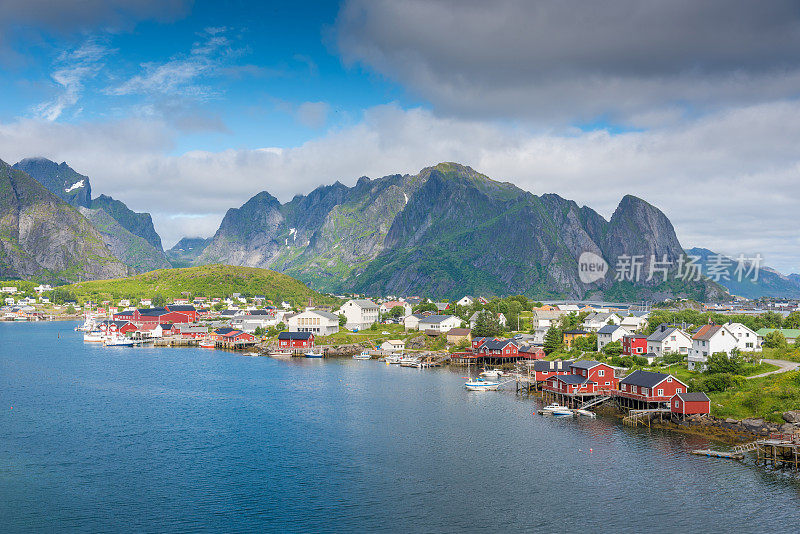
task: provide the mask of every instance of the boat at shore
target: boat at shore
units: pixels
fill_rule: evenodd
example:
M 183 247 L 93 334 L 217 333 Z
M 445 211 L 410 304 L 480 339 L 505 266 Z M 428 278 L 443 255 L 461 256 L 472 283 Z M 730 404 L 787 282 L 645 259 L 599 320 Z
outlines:
M 284 351 L 273 351 L 269 353 L 269 356 L 275 358 L 290 358 L 292 357 L 292 353 Z
M 489 381 L 482 378 L 476 378 L 478 379 L 471 380 L 465 383 L 464 386 L 467 390 L 472 391 L 493 391 L 498 389 L 500 385 L 500 382 Z
M 84 342 L 89 342 L 102 343 L 104 340 L 104 336 L 103 332 L 99 331 L 89 331 L 84 334 L 83 339 Z
M 574 412 L 578 415 L 582 417 L 585 417 L 593 419 L 597 417 L 595 413 L 588 410 L 580 409 L 576 409 Z
M 540 410 L 540 414 L 546 415 L 563 416 L 574 416 L 573 410 L 565 406 L 561 405 L 557 403 L 553 403 L 544 407 Z
M 390 364 L 400 364 L 404 356 L 400 355 L 390 355 L 385 357 L 384 358 L 385 363 Z
M 480 373 L 480 376 L 488 378 L 498 378 L 502 376 L 503 376 L 503 371 L 498 369 L 486 370 L 486 369 Z
M 368 352 L 364 351 L 359 354 L 353 355 L 352 358 L 358 360 L 370 360 L 371 356 Z
M 399 362 L 399 364 L 403 367 L 417 367 L 418 363 L 419 363 L 419 359 L 414 357 L 403 357 Z
M 321 352 L 314 352 L 313 350 L 305 353 L 304 352 L 304 357 L 307 358 L 323 358 L 324 354 Z
M 214 341 L 206 339 L 202 339 L 197 345 L 201 348 L 215 348 L 216 344 Z
M 134 341 L 124 336 L 117 335 L 113 335 L 105 338 L 103 342 L 105 346 L 134 346 Z

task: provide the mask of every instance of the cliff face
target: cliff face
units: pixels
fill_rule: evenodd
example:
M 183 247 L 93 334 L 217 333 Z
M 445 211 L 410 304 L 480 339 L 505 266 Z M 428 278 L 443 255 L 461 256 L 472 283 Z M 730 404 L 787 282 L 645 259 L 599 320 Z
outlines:
M 106 195 L 101 195 L 91 201 L 91 209 L 101 209 L 113 218 L 124 228 L 131 233 L 142 238 L 159 251 L 163 251 L 161 239 L 154 227 L 151 215 L 145 212 L 143 213 L 135 212 L 127 207 L 123 202 Z
M 238 209 L 229 210 L 212 242 L 197 259 L 198 264 L 217 262 L 274 268 L 328 291 L 350 290 L 375 294 L 400 293 L 422 293 L 439 296 L 459 296 L 465 293 L 490 294 L 523 293 L 538 296 L 649 298 L 688 296 L 705 299 L 722 296 L 721 287 L 704 282 L 645 280 L 651 254 L 674 262 L 684 253 L 670 223 L 660 211 L 637 197 L 625 196 L 609 222 L 592 210 L 553 194 L 535 196 L 511 184 L 494 181 L 468 167 L 445 162 L 413 176 L 392 175 L 375 180 L 363 178 L 351 189 L 338 183 L 317 189 L 307 196 L 298 196 L 284 206 L 264 191 Z M 578 259 L 586 250 L 605 258 L 613 271 L 619 255 L 640 255 L 646 258 L 640 281 L 614 280 L 614 272 L 592 284 L 583 284 L 579 278 Z
M 88 177 L 77 173 L 64 162 L 58 164 L 45 158 L 37 157 L 33 158 L 27 158 L 13 165 L 13 168 L 24 172 L 35 179 L 48 190 L 66 202 L 75 207 L 81 206 L 86 207 L 91 207 L 91 185 Z
M 100 233 L 73 207 L 50 192 L 45 187 L 22 171 L 13 168 L 0 160 L 0 277 L 34 278 L 56 281 L 72 281 L 127 276 L 129 268 L 115 258 L 107 248 Z
M 166 251 L 167 258 L 173 267 L 187 267 L 191 266 L 211 241 L 211 238 L 190 238 L 184 237 L 170 249 Z

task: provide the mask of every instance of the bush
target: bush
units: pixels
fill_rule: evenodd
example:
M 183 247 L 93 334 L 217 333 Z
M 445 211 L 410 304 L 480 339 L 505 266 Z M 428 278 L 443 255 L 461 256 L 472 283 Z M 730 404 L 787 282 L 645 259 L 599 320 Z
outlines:
M 744 367 L 744 360 L 738 351 L 732 350 L 730 356 L 723 352 L 718 352 L 711 355 L 708 359 L 706 369 L 706 374 L 716 374 L 720 373 L 736 375 L 742 374 Z
M 723 392 L 735 387 L 739 387 L 744 384 L 745 379 L 743 377 L 729 373 L 717 373 L 690 380 L 690 389 L 694 391 L 702 391 L 707 393 L 714 392 Z
M 622 345 L 618 340 L 613 342 L 609 343 L 603 347 L 603 351 L 606 355 L 611 356 L 619 356 L 622 352 Z
M 784 335 L 780 331 L 776 330 L 766 334 L 762 343 L 762 347 L 768 348 L 783 349 L 788 348 L 789 345 Z
M 663 363 L 668 365 L 678 363 L 685 361 L 686 357 L 685 355 L 678 353 L 668 353 L 663 356 L 662 361 Z

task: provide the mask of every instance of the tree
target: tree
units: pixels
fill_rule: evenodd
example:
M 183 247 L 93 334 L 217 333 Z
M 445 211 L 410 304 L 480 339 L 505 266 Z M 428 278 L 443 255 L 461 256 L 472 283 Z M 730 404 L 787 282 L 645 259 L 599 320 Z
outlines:
M 390 309 L 388 315 L 393 318 L 399 318 L 403 316 L 405 312 L 403 306 L 394 306 L 394 307 Z
M 543 346 L 544 350 L 547 355 L 557 351 L 561 346 L 563 341 L 563 337 L 562 332 L 559 328 L 552 326 L 548 330 L 545 336 Z
M 165 305 L 166 301 L 165 297 L 161 294 L 157 293 L 152 297 L 151 301 L 151 305 L 154 307 L 162 307 Z
M 611 357 L 618 356 L 622 354 L 622 346 L 620 341 L 616 341 L 606 344 L 603 348 L 603 353 Z
M 732 350 L 730 356 L 724 352 L 717 352 L 712 354 L 708 359 L 706 365 L 706 371 L 708 374 L 723 373 L 738 375 L 743 371 L 744 361 L 739 351 Z
M 591 352 L 595 351 L 597 347 L 597 335 L 593 333 L 587 336 L 583 336 L 576 338 L 573 342 L 573 346 L 579 350 Z
M 226 305 L 224 303 L 220 302 L 217 303 L 213 305 L 213 310 L 218 312 L 223 310 L 226 309 Z
M 496 316 L 492 313 L 486 310 L 482 310 L 478 315 L 475 322 L 475 326 L 472 330 L 473 336 L 480 337 L 491 337 L 499 335 L 502 331 L 502 328 Z
M 75 315 L 77 311 L 73 305 L 69 305 L 66 309 L 66 313 L 69 315 Z
M 276 329 L 280 332 L 285 330 L 286 328 L 286 327 L 285 323 L 281 321 L 276 325 Z
M 800 329 L 800 311 L 793 311 L 785 318 L 783 324 L 784 328 L 791 329 Z
M 347 319 L 345 315 L 343 314 L 339 314 L 339 320 L 338 318 L 339 327 L 342 328 L 346 325 L 347 321 Z
M 418 305 L 413 308 L 413 313 L 421 313 L 427 311 L 436 312 L 437 309 L 435 304 L 428 302 L 418 304 Z
M 766 348 L 783 349 L 787 349 L 789 345 L 785 337 L 782 332 L 778 330 L 775 330 L 766 334 L 762 343 L 762 347 Z
M 265 333 L 265 329 L 263 327 L 259 326 L 258 328 L 257 326 L 254 332 L 254 336 L 261 338 Z

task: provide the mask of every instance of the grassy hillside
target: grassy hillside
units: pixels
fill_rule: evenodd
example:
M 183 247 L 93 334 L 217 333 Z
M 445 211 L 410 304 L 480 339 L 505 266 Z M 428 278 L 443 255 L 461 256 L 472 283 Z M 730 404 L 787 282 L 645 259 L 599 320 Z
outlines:
M 158 293 L 168 299 L 180 297 L 185 293 L 195 296 L 222 297 L 237 293 L 247 296 L 261 295 L 277 303 L 284 301 L 299 305 L 308 303 L 310 297 L 315 305 L 329 305 L 338 304 L 337 300 L 320 294 L 310 289 L 302 283 L 286 275 L 270 270 L 248 267 L 216 265 L 174 269 L 163 269 L 125 278 L 75 283 L 64 287 L 81 300 L 91 299 L 150 298 Z

